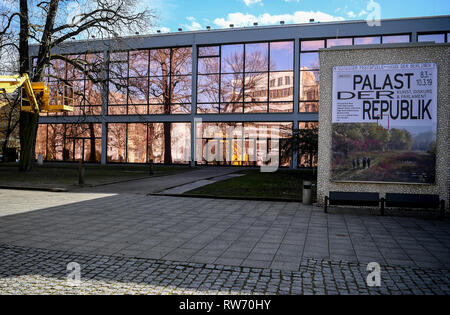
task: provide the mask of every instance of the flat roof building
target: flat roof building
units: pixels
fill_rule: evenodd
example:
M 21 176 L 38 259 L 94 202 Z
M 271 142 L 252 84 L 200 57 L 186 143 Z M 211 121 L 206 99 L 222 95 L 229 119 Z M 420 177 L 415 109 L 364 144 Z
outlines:
M 167 164 L 261 165 L 273 142 L 289 137 L 291 129 L 316 127 L 318 123 L 320 78 L 319 49 L 341 46 L 427 42 L 448 43 L 450 39 L 450 16 L 382 20 L 380 26 L 371 27 L 364 21 L 301 24 L 297 25 L 262 26 L 129 37 L 106 40 L 94 40 L 69 42 L 51 51 L 56 56 L 46 71 L 48 83 L 53 94 L 69 85 L 73 91 L 75 112 L 64 114 L 43 114 L 39 120 L 36 154 L 43 154 L 46 160 L 72 161 L 79 160 L 101 163 L 146 163 L 150 161 Z M 307 167 L 317 162 L 304 153 L 285 154 L 278 148 L 281 165 L 285 167 Z M 38 47 L 31 47 L 31 56 L 37 56 Z M 217 141 L 217 145 L 212 149 L 207 145 Z M 276 126 L 277 132 L 267 131 Z M 75 67 L 73 61 L 85 68 Z M 208 158 L 212 154 L 217 158 Z

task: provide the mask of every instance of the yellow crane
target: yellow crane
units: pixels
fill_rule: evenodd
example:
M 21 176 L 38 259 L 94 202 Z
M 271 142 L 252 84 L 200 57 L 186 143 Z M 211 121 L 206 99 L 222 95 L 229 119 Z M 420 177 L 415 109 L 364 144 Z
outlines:
M 73 90 L 70 92 L 66 92 L 67 88 L 65 86 L 63 89 L 62 95 L 57 95 L 55 102 L 50 102 L 50 93 L 49 89 L 44 82 L 31 82 L 27 73 L 22 75 L 0 76 L 0 94 L 6 94 L 15 92 L 16 90 L 20 88 L 21 111 L 38 113 L 53 112 L 66 112 L 73 111 Z M 4 106 L 4 103 L 0 103 L 0 108 Z

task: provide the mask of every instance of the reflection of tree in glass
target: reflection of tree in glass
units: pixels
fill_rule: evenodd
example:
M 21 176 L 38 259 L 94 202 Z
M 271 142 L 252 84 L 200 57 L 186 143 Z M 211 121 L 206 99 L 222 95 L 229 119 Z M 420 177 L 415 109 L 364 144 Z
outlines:
M 150 60 L 151 60 L 150 69 L 151 75 L 158 75 L 151 78 L 150 86 L 149 90 L 150 94 L 151 103 L 158 103 L 163 105 L 163 110 L 164 114 L 171 114 L 171 106 L 177 103 L 177 112 L 186 113 L 190 112 L 190 104 L 191 92 L 191 79 L 189 75 L 192 68 L 192 52 L 191 48 L 180 48 L 176 49 L 160 49 L 151 51 Z M 171 136 L 170 123 L 166 122 L 164 126 L 164 164 L 172 164 L 171 146 L 172 142 Z
M 244 55 L 239 49 L 231 50 L 222 59 L 222 69 L 227 72 L 221 75 L 221 77 L 217 74 L 219 69 L 219 58 L 202 58 L 200 62 L 200 72 L 208 75 L 202 75 L 199 80 L 198 91 L 200 102 L 219 103 L 219 85 L 220 87 L 220 101 L 222 104 L 221 111 L 226 112 L 236 112 L 241 110 L 244 98 L 249 101 L 254 101 L 253 92 L 259 87 L 267 85 L 268 56 L 258 49 L 246 54 L 245 62 Z M 204 55 L 209 55 L 206 51 L 211 50 L 210 55 L 215 54 L 215 47 L 202 47 Z M 246 74 L 243 74 L 244 62 L 245 64 Z

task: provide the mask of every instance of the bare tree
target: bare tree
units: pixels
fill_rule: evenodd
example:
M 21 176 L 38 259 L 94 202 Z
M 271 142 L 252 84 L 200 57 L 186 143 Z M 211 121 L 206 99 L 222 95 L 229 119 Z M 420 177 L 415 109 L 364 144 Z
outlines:
M 144 9 L 138 12 L 140 0 L 50 0 L 46 1 L 20 0 L 18 10 L 4 13 L 4 22 L 0 31 L 1 47 L 11 46 L 18 48 L 19 58 L 19 73 L 23 74 L 28 73 L 34 82 L 43 81 L 46 74 L 45 70 L 52 60 L 68 58 L 52 53 L 53 49 L 61 46 L 66 42 L 73 39 L 86 39 L 94 37 L 101 39 L 107 38 L 113 39 L 119 35 L 126 35 L 138 32 L 145 32 L 154 20 L 155 16 L 154 11 Z M 39 113 L 32 113 L 20 112 L 20 130 L 21 150 L 20 171 L 31 171 Z M 29 42 L 39 45 L 39 50 L 34 67 L 33 74 L 29 62 Z M 67 61 L 87 75 L 88 70 L 85 63 L 75 60 Z M 20 31 L 18 36 L 11 35 L 18 31 L 12 27 L 14 19 L 20 19 Z M 99 82 L 92 78 L 95 83 Z

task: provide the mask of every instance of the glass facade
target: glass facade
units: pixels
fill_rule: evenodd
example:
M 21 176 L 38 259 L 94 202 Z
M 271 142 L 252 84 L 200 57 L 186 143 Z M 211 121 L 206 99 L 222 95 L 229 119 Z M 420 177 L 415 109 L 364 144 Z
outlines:
M 402 43 L 411 42 L 411 34 L 394 34 L 376 35 L 357 32 L 359 36 L 336 38 L 330 34 L 321 38 L 282 38 L 275 40 L 248 42 L 214 42 L 214 44 L 170 47 L 82 53 L 56 56 L 45 70 L 46 82 L 50 88 L 51 102 L 68 89 L 73 91 L 74 111 L 62 114 L 42 114 L 42 116 L 67 116 L 63 124 L 58 117 L 45 117 L 39 126 L 36 144 L 36 155 L 42 153 L 46 160 L 115 163 L 139 163 L 186 164 L 193 160 L 202 165 L 260 166 L 266 164 L 269 152 L 278 152 L 281 166 L 290 166 L 294 162 L 299 167 L 317 166 L 317 157 L 305 152 L 299 152 L 297 156 L 288 156 L 279 150 L 280 143 L 290 136 L 293 128 L 308 129 L 318 126 L 320 79 L 319 49 L 339 46 Z M 434 33 L 417 33 L 417 42 L 448 42 L 450 36 L 448 32 Z M 196 118 L 205 118 L 199 129 L 194 123 Z M 294 51 L 297 40 L 299 51 Z
M 154 163 L 169 164 L 186 164 L 190 162 L 190 147 L 191 143 L 190 134 L 190 123 L 110 123 L 108 126 L 107 161 L 115 163 L 149 163 L 152 159 Z
M 88 54 L 67 55 L 61 56 L 60 59 L 53 59 L 45 70 L 45 81 L 50 91 L 50 104 L 54 104 L 62 102 L 61 98 L 64 97 L 74 99 L 68 103 L 74 105 L 74 111 L 65 115 L 80 116 L 102 115 L 102 90 L 101 77 L 104 66 L 103 53 L 86 53 Z M 45 113 L 41 116 L 62 116 L 62 113 Z M 36 58 L 33 63 L 35 67 Z
M 255 122 L 241 123 L 216 122 L 212 123 L 204 123 L 197 127 L 196 134 L 196 160 L 198 164 L 205 165 L 258 166 L 263 166 L 271 161 L 267 158 L 269 154 L 275 155 L 279 160 L 279 166 L 284 167 L 289 166 L 292 158 L 291 156 L 286 156 L 280 149 L 280 141 L 290 136 L 292 132 L 293 124 L 288 122 L 273 122 L 267 123 Z
M 142 115 L 165 114 L 191 114 L 192 76 L 192 47 L 183 47 L 181 48 L 172 48 L 134 51 L 111 53 L 109 65 L 108 115 Z
M 294 41 L 269 42 L 198 47 L 197 114 L 258 113 L 286 113 L 293 112 L 293 83 Z
M 419 43 L 420 42 L 425 42 L 444 43 L 448 43 L 450 39 L 449 37 L 449 33 L 433 33 L 431 34 L 419 34 L 417 39 Z
M 92 123 L 86 124 L 83 123 L 79 124 L 40 124 L 38 129 L 35 152 L 37 157 L 41 153 L 46 161 L 81 161 L 99 163 L 101 160 L 101 138 L 102 134 L 101 125 Z

